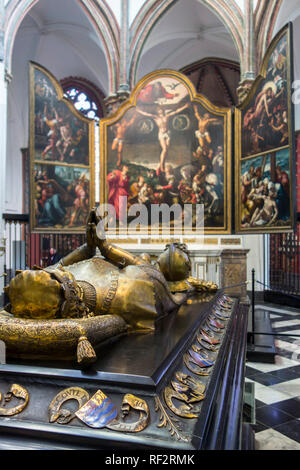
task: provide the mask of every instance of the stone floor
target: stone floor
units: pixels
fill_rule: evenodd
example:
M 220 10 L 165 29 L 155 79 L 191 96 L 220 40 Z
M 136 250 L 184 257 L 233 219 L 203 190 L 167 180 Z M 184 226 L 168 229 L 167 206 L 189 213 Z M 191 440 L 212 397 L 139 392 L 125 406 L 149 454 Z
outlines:
M 287 307 L 263 304 L 257 308 L 269 311 L 273 332 L 277 333 L 275 339 L 276 355 L 274 364 L 246 362 L 246 381 L 255 383 L 256 423 L 254 427 L 256 444 L 256 450 L 300 450 L 300 338 L 292 335 L 300 335 L 300 310 Z M 283 333 L 291 336 L 279 336 Z

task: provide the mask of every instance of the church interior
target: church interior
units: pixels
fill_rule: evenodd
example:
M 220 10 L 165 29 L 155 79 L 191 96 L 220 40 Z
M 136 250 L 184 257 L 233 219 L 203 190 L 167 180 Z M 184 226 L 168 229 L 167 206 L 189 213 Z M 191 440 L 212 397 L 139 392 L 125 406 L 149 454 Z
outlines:
M 0 0 L 0 135 L 0 450 L 30 449 L 187 450 L 300 450 L 300 188 L 300 55 L 297 49 L 300 38 L 300 3 L 295 0 Z M 166 232 L 154 218 L 157 207 L 174 208 Z M 182 225 L 190 213 L 188 231 Z M 198 226 L 197 207 L 202 210 Z M 92 374 L 85 364 L 92 363 Z

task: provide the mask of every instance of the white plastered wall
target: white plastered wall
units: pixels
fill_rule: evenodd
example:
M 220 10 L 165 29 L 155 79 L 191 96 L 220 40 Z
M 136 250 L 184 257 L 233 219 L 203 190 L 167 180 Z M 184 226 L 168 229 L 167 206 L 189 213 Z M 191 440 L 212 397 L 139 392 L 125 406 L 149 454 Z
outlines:
M 102 46 L 89 21 L 74 0 L 65 0 L 61 2 L 57 0 L 51 0 L 51 5 L 47 4 L 47 0 L 41 0 L 26 16 L 17 32 L 14 44 L 12 58 L 12 78 L 8 86 L 7 139 L 7 158 L 5 184 L 5 201 L 4 212 L 13 213 L 22 213 L 22 163 L 21 148 L 29 148 L 29 133 L 28 129 L 29 121 L 29 61 L 34 61 L 48 69 L 58 80 L 69 76 L 82 77 L 92 82 L 104 92 L 108 93 L 108 79 L 107 66 Z M 70 4 L 73 6 L 74 18 L 70 18 Z M 54 3 L 58 4 L 55 10 Z

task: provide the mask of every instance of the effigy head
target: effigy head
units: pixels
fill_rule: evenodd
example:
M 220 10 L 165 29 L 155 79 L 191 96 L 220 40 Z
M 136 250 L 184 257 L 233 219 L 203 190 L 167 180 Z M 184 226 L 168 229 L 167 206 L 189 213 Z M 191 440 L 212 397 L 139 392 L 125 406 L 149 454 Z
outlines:
M 10 310 L 13 315 L 20 318 L 42 319 L 65 318 L 80 318 L 91 314 L 89 309 L 84 300 L 90 300 L 88 296 L 85 292 L 87 290 L 86 286 L 76 282 L 74 277 L 70 272 L 66 271 L 62 268 L 45 270 L 41 269 L 37 270 L 26 270 L 16 276 L 11 282 L 7 291 L 10 301 Z
M 164 275 L 167 280 L 172 282 L 184 280 L 188 277 L 191 270 L 191 262 L 189 254 L 186 245 L 177 243 L 173 243 L 166 246 L 166 250 L 159 256 L 158 262 L 160 270 Z
M 55 318 L 60 306 L 61 298 L 61 292 L 60 284 L 57 280 L 53 279 L 49 273 L 43 270 L 26 270 L 21 273 L 11 280 L 7 293 L 9 297 L 11 306 L 11 312 L 14 316 L 22 318 L 43 319 L 48 319 Z

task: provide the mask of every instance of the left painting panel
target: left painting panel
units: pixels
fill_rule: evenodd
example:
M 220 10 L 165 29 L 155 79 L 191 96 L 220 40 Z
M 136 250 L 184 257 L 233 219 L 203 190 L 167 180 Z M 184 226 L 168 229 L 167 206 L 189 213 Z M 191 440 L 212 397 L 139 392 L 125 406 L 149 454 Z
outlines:
M 64 97 L 63 91 L 57 80 L 47 70 L 35 63 L 30 63 L 30 141 L 31 221 L 31 230 L 37 232 L 53 232 L 77 233 L 84 232 L 87 217 L 90 209 L 94 204 L 94 121 L 82 116 L 68 99 Z

